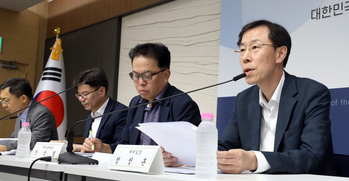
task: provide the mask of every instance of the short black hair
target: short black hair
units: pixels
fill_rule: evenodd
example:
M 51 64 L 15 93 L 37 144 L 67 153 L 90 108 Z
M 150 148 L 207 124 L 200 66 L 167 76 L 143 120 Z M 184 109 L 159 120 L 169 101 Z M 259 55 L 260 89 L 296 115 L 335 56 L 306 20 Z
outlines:
M 1 91 L 9 87 L 9 93 L 18 97 L 22 95 L 26 95 L 31 101 L 33 98 L 33 94 L 32 89 L 29 82 L 26 79 L 22 78 L 9 78 L 0 85 L 0 89 Z
M 100 68 L 92 68 L 94 69 L 89 69 L 79 73 L 75 78 L 73 82 L 73 84 L 77 90 L 77 86 L 76 85 L 81 83 L 88 82 L 87 85 L 88 85 L 95 88 L 102 87 L 102 86 L 105 87 L 107 93 L 108 87 L 108 80 L 106 75 L 104 71 Z
M 291 38 L 287 30 L 282 26 L 276 23 L 273 23 L 267 20 L 258 20 L 247 24 L 244 26 L 239 34 L 239 39 L 237 43 L 238 46 L 240 46 L 242 38 L 245 32 L 252 29 L 262 26 L 265 26 L 269 28 L 270 32 L 268 36 L 268 37 L 272 42 L 274 45 L 278 47 L 285 46 L 287 47 L 287 54 L 283 62 L 284 67 L 286 67 L 289 55 L 291 51 Z
M 139 56 L 143 56 L 149 58 L 153 58 L 157 60 L 157 66 L 162 69 L 166 68 L 169 69 L 170 69 L 170 65 L 171 57 L 170 52 L 166 46 L 160 43 L 147 43 L 143 44 L 139 44 L 137 45 L 132 49 L 131 49 L 129 53 L 129 57 L 131 58 L 131 63 L 133 63 L 134 58 Z

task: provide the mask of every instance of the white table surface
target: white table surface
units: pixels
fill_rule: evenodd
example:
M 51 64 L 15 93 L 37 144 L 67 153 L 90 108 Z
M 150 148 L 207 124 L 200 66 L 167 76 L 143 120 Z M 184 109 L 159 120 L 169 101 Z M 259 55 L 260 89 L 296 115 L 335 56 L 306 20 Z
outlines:
M 68 174 L 105 179 L 116 180 L 135 181 L 133 180 L 152 181 L 163 181 L 168 180 L 170 181 L 177 180 L 204 181 L 209 179 L 199 179 L 194 176 L 196 175 L 176 174 L 170 173 L 166 173 L 162 175 L 151 175 L 139 173 L 110 170 L 107 169 L 107 164 L 101 164 L 97 165 L 67 165 L 65 168 L 64 173 Z M 341 177 L 336 177 L 316 175 L 306 174 L 257 174 L 248 173 L 244 174 L 218 174 L 216 179 L 211 180 L 228 181 L 244 181 L 248 180 L 265 181 L 340 181 L 344 180 L 348 181 L 349 178 Z
M 39 161 L 34 164 L 33 168 L 39 170 L 43 170 L 57 172 L 63 172 L 68 175 L 81 176 L 104 179 L 109 180 L 122 180 L 129 181 L 139 180 L 146 181 L 163 181 L 170 180 L 168 181 L 179 180 L 204 181 L 209 179 L 198 179 L 193 175 L 166 173 L 162 175 L 151 175 L 147 174 L 130 172 L 111 170 L 107 169 L 107 164 L 91 165 L 77 165 L 59 164 L 56 162 L 49 162 Z M 343 181 L 349 181 L 349 178 L 304 174 L 249 174 L 218 174 L 216 179 L 212 180 L 227 181 L 245 181 L 249 180 L 264 181 Z M 0 156 L 0 165 L 24 168 L 29 168 L 32 161 L 25 159 L 19 159 L 13 156 L 6 156 L 2 155 L 4 156 Z

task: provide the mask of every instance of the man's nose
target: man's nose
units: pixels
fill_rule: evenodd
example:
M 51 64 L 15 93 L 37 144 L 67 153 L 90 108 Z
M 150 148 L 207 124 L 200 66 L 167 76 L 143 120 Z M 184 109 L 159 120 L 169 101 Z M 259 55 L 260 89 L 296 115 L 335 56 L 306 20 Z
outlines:
M 245 51 L 245 53 L 240 57 L 243 63 L 246 63 L 251 62 L 251 52 L 249 51 Z
M 138 84 L 142 86 L 146 85 L 147 82 L 145 81 L 144 80 L 141 75 L 139 78 Z
M 86 99 L 82 97 L 84 96 L 79 96 L 79 101 L 82 102 Z

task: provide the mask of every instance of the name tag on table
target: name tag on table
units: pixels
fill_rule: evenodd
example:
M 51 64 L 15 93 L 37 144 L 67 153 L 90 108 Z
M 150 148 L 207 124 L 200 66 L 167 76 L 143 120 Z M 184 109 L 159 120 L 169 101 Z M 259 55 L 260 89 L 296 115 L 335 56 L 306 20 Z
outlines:
M 164 174 L 164 167 L 162 155 L 160 146 L 155 146 L 133 145 L 118 145 L 113 154 L 113 157 L 108 166 L 108 169 L 128 171 L 139 172 L 151 174 Z
M 64 143 L 48 142 L 37 142 L 34 147 L 30 155 L 30 160 L 34 160 L 41 157 L 50 156 L 55 159 L 55 158 L 58 160 L 59 155 L 62 153 L 66 152 L 66 146 L 68 146 Z

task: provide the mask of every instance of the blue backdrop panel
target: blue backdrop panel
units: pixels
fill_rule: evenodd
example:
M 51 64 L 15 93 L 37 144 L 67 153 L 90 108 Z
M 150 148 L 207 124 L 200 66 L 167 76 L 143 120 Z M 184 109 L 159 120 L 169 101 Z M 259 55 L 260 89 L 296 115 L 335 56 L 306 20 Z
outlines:
M 218 130 L 218 138 L 220 138 L 220 137 L 223 132 L 225 127 L 228 123 L 230 118 L 231 113 L 233 109 L 235 100 L 235 96 L 233 97 L 218 97 L 217 108 L 217 120 L 219 120 L 221 121 L 217 121 L 216 125 Z
M 332 136 L 334 151 L 334 153 L 338 154 L 342 154 L 349 155 L 349 100 L 349 88 L 340 88 L 336 89 L 330 89 L 331 95 L 331 103 L 330 118 L 332 122 Z

